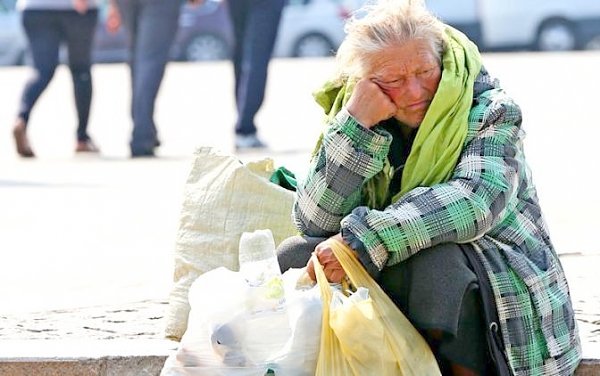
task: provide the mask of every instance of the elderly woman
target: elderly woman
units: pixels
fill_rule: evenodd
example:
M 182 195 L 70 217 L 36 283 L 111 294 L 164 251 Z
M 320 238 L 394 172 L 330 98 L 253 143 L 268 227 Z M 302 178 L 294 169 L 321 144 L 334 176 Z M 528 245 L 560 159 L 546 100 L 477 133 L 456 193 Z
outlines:
M 567 283 L 559 260 L 548 235 L 523 151 L 520 109 L 485 70 L 476 47 L 464 35 L 438 21 L 419 2 L 381 1 L 366 11 L 364 17 L 349 21 L 346 38 L 338 51 L 339 75 L 315 95 L 326 111 L 329 125 L 318 142 L 307 177 L 298 187 L 293 219 L 304 236 L 286 239 L 277 250 L 281 270 L 305 266 L 314 250 L 331 282 L 340 281 L 345 275 L 326 240 L 332 237 L 347 243 L 367 270 L 429 342 L 443 374 L 482 375 L 571 375 L 580 361 L 580 345 Z

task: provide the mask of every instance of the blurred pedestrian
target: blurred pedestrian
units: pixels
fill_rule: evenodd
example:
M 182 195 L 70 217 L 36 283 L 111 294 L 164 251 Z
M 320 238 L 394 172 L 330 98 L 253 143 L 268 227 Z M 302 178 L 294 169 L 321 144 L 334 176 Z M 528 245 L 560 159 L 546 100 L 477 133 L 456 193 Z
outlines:
M 73 80 L 75 100 L 78 117 L 75 152 L 99 152 L 87 132 L 92 95 L 91 58 L 91 50 L 97 19 L 97 5 L 95 0 L 18 0 L 17 7 L 22 13 L 22 21 L 28 42 L 33 63 L 33 74 L 26 84 L 23 92 L 17 117 L 13 131 L 17 152 L 22 157 L 35 157 L 27 136 L 27 130 L 30 114 L 36 102 L 53 77 L 59 61 L 59 51 L 61 44 L 66 43 L 68 51 L 68 64 Z
M 232 60 L 234 68 L 235 82 L 235 95 L 238 115 L 235 126 L 235 149 L 259 148 L 267 146 L 257 137 L 257 129 L 254 122 L 254 118 L 263 102 L 267 78 L 268 66 L 273 50 L 285 0 L 228 0 L 228 6 L 234 32 L 235 42 Z
M 111 0 L 108 13 L 107 26 L 110 31 L 116 31 L 122 23 L 128 32 L 130 40 L 130 61 L 132 93 L 131 114 L 133 122 L 133 129 L 130 147 L 132 157 L 154 157 L 155 149 L 160 143 L 154 117 L 155 103 L 169 57 L 169 52 L 178 27 L 178 20 L 183 0 Z M 201 4 L 205 0 L 187 0 L 192 4 Z

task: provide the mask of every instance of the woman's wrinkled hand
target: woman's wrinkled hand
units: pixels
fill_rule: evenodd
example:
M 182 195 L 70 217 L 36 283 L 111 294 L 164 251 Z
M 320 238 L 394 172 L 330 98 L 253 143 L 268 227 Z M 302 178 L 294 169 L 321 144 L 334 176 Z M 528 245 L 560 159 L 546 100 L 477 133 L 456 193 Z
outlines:
M 364 78 L 358 81 L 346 106 L 349 113 L 363 126 L 370 129 L 381 121 L 388 119 L 395 115 L 397 111 L 397 107 L 390 98 L 381 88 L 381 87 L 372 80 L 368 78 Z
M 346 274 L 341 265 L 334 254 L 330 244 L 330 239 L 334 239 L 343 242 L 341 235 L 339 234 L 329 239 L 318 244 L 315 248 L 314 252 L 323 268 L 327 280 L 332 283 L 339 283 L 342 281 Z M 316 282 L 316 277 L 312 257 L 307 264 L 307 272 L 312 280 Z
M 88 10 L 89 6 L 88 4 L 88 0 L 72 0 L 73 6 L 76 12 L 80 14 L 85 14 Z
M 106 28 L 109 33 L 116 33 L 119 29 L 121 25 L 121 16 L 118 8 L 116 4 L 112 1 L 111 1 L 108 8 L 106 22 Z
M 204 4 L 205 0 L 187 0 L 188 4 L 189 4 L 193 7 L 195 7 L 200 6 Z

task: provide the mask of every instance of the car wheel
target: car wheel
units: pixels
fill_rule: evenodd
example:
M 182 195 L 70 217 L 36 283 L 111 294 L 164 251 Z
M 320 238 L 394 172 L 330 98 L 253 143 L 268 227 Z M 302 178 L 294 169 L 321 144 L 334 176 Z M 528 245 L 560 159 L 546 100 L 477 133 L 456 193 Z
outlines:
M 577 38 L 573 26 L 568 22 L 564 20 L 550 20 L 542 24 L 537 34 L 536 47 L 538 51 L 565 51 L 577 49 Z
M 29 66 L 33 66 L 33 57 L 31 52 L 29 48 L 22 53 L 21 64 L 22 65 Z
M 585 46 L 585 49 L 590 50 L 600 50 L 600 35 L 594 37 L 587 42 Z
M 294 45 L 292 55 L 293 57 L 323 57 L 332 56 L 336 47 L 333 44 L 326 36 L 318 33 L 313 33 L 302 36 Z
M 27 65 L 26 64 L 26 59 L 27 51 L 21 51 L 16 57 L 14 60 L 12 65 L 19 66 Z
M 207 61 L 228 59 L 229 55 L 229 47 L 227 44 L 222 38 L 212 34 L 199 34 L 190 39 L 190 40 L 186 46 L 184 53 L 185 60 L 190 61 Z

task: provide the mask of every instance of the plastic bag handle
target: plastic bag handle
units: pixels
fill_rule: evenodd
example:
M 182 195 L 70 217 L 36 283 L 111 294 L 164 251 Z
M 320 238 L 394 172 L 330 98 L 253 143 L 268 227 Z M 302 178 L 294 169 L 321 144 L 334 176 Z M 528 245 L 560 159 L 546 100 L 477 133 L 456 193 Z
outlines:
M 346 274 L 352 284 L 355 288 L 362 287 L 369 288 L 373 281 L 356 256 L 353 250 L 346 244 L 335 239 L 329 239 L 328 242 L 333 252 Z
M 330 303 L 332 297 L 332 293 L 331 288 L 327 279 L 325 275 L 323 267 L 320 263 L 315 253 L 313 253 L 311 257 L 313 264 L 316 277 L 319 287 L 324 307 Z
M 380 315 L 380 319 L 387 331 L 386 343 L 391 346 L 399 365 L 402 365 L 402 374 L 413 375 L 441 376 L 441 374 L 434 356 L 426 341 L 412 325 L 391 299 L 366 271 L 351 249 L 344 243 L 334 239 L 329 239 L 329 244 L 334 254 L 353 285 L 357 288 L 362 287 L 367 288 L 375 310 Z M 322 296 L 323 307 L 322 328 L 333 332 L 329 325 L 330 315 L 330 304 L 333 294 L 325 276 L 324 271 L 315 254 L 312 257 L 316 277 Z M 329 336 L 321 335 L 321 352 L 327 354 L 335 354 L 341 350 L 338 338 L 334 333 Z M 320 357 L 316 370 L 320 370 Z M 329 341 L 323 340 L 329 337 Z M 325 346 L 329 349 L 324 351 Z M 328 371 L 330 368 L 324 367 Z
M 330 245 L 334 254 L 340 263 L 352 285 L 354 288 L 361 287 L 369 288 L 374 282 L 368 273 L 357 258 L 352 249 L 344 243 L 334 239 L 328 239 L 326 242 Z M 322 266 L 314 252 L 311 257 L 314 267 L 318 283 L 323 297 L 323 301 L 328 303 L 331 300 L 332 292 Z M 342 280 L 342 291 L 346 296 L 350 287 L 347 280 Z

